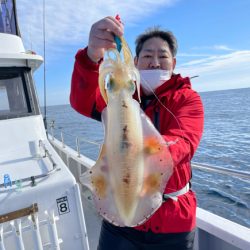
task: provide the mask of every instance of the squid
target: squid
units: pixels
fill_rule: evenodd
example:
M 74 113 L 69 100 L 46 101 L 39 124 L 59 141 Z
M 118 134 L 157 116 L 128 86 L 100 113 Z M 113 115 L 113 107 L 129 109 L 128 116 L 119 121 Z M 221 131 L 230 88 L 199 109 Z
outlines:
M 95 165 L 80 177 L 80 182 L 91 190 L 98 213 L 105 219 L 114 225 L 132 227 L 137 226 L 143 223 L 152 216 L 162 203 L 162 197 L 164 189 L 173 171 L 173 164 L 168 145 L 159 133 L 150 120 L 140 108 L 139 102 L 133 98 L 136 90 L 140 102 L 140 75 L 134 64 L 132 54 L 124 38 L 121 36 L 122 47 L 121 54 L 115 49 L 111 49 L 107 51 L 107 56 L 99 67 L 99 88 L 102 96 L 107 105 L 102 112 L 102 121 L 104 126 L 105 138 Z

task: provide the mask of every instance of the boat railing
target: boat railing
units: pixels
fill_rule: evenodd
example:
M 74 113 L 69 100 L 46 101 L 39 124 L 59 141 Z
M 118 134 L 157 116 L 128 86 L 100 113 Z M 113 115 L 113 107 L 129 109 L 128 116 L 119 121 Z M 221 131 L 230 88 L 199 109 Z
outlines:
M 52 120 L 51 121 L 49 124 L 49 131 L 48 131 L 50 134 L 53 142 L 54 138 L 61 141 L 61 144 L 62 148 L 65 148 L 65 136 L 68 136 L 74 139 L 75 139 L 75 149 L 77 153 L 77 156 L 80 157 L 81 155 L 81 149 L 80 144 L 81 146 L 81 142 L 93 145 L 100 149 L 101 145 L 101 144 L 95 141 L 89 140 L 82 137 L 76 136 L 70 133 L 63 131 L 63 129 L 62 128 L 58 128 L 55 126 L 55 122 L 56 121 Z M 73 145 L 70 145 L 66 144 L 66 145 L 71 146 Z M 55 133 L 56 132 L 58 133 Z
M 72 147 L 72 145 L 68 145 L 65 141 L 65 136 L 68 136 L 74 139 L 75 137 L 75 147 L 77 154 L 78 157 L 82 156 L 81 155 L 81 146 L 80 148 L 81 143 L 85 143 L 90 145 L 95 146 L 99 149 L 101 148 L 101 144 L 99 142 L 91 140 L 86 139 L 82 137 L 76 136 L 70 133 L 63 131 L 63 129 L 55 126 L 55 121 L 51 120 L 48 127 L 52 140 L 55 138 L 61 142 L 61 147 L 65 149 L 65 145 Z M 213 165 L 214 166 L 199 163 L 195 162 L 192 162 L 192 168 L 207 172 L 213 172 L 219 174 L 227 175 L 235 177 L 242 178 L 249 180 L 250 180 L 250 172 L 234 169 L 230 169 Z
M 210 166 L 205 164 L 195 163 L 197 162 L 192 162 L 192 168 L 197 169 L 204 171 L 217 173 L 226 175 L 230 175 L 230 176 L 242 178 L 250 180 L 250 172 L 239 170 L 229 169 L 221 167 L 215 166 Z

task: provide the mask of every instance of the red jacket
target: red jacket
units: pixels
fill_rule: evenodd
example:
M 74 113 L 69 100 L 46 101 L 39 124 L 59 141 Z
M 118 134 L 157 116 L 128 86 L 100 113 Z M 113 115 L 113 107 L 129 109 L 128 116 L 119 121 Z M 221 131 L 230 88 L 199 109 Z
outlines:
M 199 144 L 202 135 L 204 118 L 204 113 L 202 103 L 199 95 L 191 89 L 191 84 L 188 78 L 182 78 L 179 74 L 174 76 L 156 90 L 156 94 L 159 98 L 166 108 L 155 99 L 152 99 L 144 110 L 154 123 L 155 112 L 158 112 L 158 130 L 168 143 L 171 141 L 176 142 L 169 147 L 174 163 L 174 171 L 165 189 L 165 193 L 171 193 L 181 189 L 191 180 L 191 167 L 190 162 Z M 85 49 L 77 52 L 73 73 L 70 98 L 70 103 L 75 110 L 84 115 L 95 119 L 100 120 L 101 112 L 106 105 L 100 94 L 98 86 L 98 75 L 99 65 L 92 62 L 88 57 Z M 178 197 L 178 202 L 168 198 L 151 218 L 142 225 L 135 228 L 144 231 L 150 230 L 156 233 L 169 233 L 188 232 L 194 229 L 196 222 L 196 198 L 194 192 L 190 190 L 189 192 Z

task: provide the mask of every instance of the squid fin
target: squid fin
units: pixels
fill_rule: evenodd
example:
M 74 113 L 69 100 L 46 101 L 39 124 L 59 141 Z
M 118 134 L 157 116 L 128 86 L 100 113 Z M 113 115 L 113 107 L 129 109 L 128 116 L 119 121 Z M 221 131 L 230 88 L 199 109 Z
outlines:
M 107 174 L 107 165 L 105 161 L 105 146 L 103 145 L 100 152 L 98 160 L 97 160 L 95 165 L 90 169 L 80 176 L 80 183 L 86 186 L 99 198 L 104 198 L 107 194 L 107 187 L 108 183 Z

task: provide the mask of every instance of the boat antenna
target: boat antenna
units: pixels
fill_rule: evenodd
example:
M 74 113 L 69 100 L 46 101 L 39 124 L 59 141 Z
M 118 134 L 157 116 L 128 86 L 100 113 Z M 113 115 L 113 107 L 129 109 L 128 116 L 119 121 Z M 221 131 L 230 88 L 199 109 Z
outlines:
M 189 78 L 191 79 L 199 77 L 199 75 L 196 75 L 191 77 Z
M 47 132 L 47 108 L 46 91 L 46 46 L 45 39 L 46 41 L 45 32 L 45 4 L 45 0 L 43 0 L 43 54 L 44 58 L 43 69 L 44 87 L 44 116 L 43 121 L 44 119 L 44 125 Z

